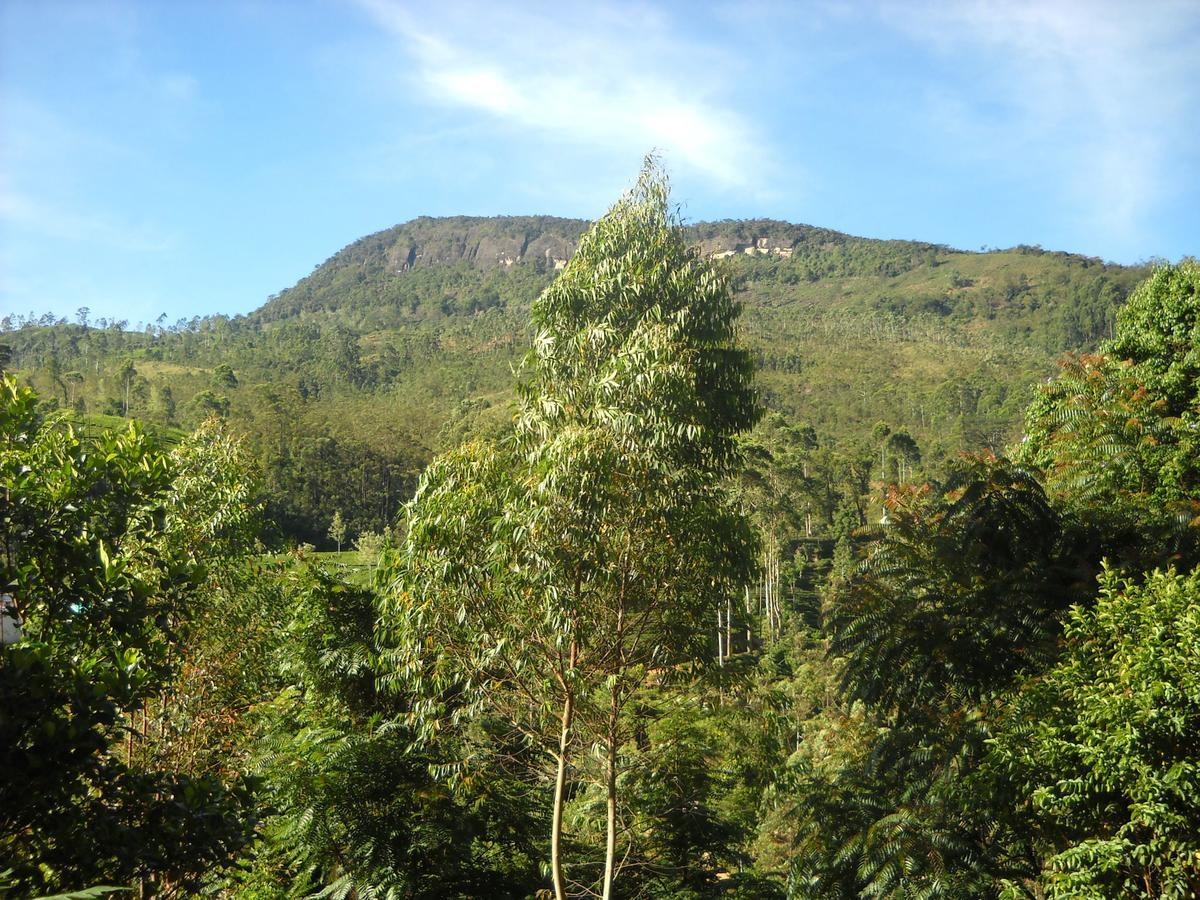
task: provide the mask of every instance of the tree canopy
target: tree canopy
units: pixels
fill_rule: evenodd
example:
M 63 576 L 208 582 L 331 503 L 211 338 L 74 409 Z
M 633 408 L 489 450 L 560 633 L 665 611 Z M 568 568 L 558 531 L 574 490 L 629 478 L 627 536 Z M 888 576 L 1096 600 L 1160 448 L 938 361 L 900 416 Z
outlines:
M 0 574 L 22 631 L 22 640 L 0 647 L 0 744 L 6 776 L 0 784 L 0 848 L 18 886 L 25 890 L 54 890 L 103 880 L 163 879 L 186 886 L 251 840 L 256 821 L 244 779 L 224 780 L 141 764 L 121 737 L 131 728 L 131 717 L 171 685 L 190 618 L 210 598 L 214 572 L 253 548 L 255 498 L 252 476 L 231 440 L 216 426 L 206 428 L 168 454 L 133 424 L 123 431 L 84 437 L 57 417 L 42 415 L 33 394 L 5 375 L 0 383 L 0 470 L 4 483 Z
M 397 898 L 896 898 L 1196 897 L 1200 892 L 1200 470 L 1200 271 L 1193 260 L 1157 267 L 1116 311 L 1141 272 L 1028 248 L 979 255 L 768 222 L 681 226 L 662 172 L 651 159 L 632 189 L 593 225 L 562 220 L 422 220 L 357 242 L 253 317 L 196 319 L 131 333 L 120 323 L 25 318 L 10 335 L 0 398 L 0 894 L 134 890 L 141 896 Z M 1059 374 L 1026 394 L 1064 348 Z
M 431 676 L 444 692 L 490 707 L 510 695 L 536 714 L 526 723 L 530 739 L 547 741 L 556 759 L 551 869 L 557 894 L 566 896 L 560 851 L 568 767 L 581 735 L 605 747 L 608 833 L 604 894 L 609 897 L 616 874 L 617 760 L 626 732 L 624 709 L 650 673 L 706 659 L 712 614 L 749 576 L 753 544 L 747 523 L 725 494 L 721 479 L 737 461 L 736 434 L 752 425 L 757 414 L 747 354 L 734 345 L 736 308 L 725 274 L 690 250 L 669 211 L 666 181 L 650 162 L 635 187 L 589 230 L 561 276 L 534 304 L 535 337 L 524 368 L 513 453 L 475 444 L 431 466 L 408 513 L 407 542 L 393 563 L 391 625 L 401 651 L 394 657 L 414 688 Z M 549 710 L 557 710 L 557 749 L 552 743 Z

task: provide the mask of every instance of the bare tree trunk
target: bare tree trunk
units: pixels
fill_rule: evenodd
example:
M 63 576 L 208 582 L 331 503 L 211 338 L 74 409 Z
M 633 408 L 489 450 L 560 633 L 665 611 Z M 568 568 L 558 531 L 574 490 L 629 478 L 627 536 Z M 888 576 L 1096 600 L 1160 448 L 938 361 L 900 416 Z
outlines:
M 762 562 L 761 588 L 763 596 L 763 602 L 768 634 L 774 637 L 774 615 L 769 576 L 769 564 L 770 556 L 768 547 L 764 547 Z
M 732 625 L 731 602 L 727 594 L 726 599 L 725 621 L 726 633 L 726 656 L 732 656 L 732 640 L 733 634 Z
M 717 607 L 717 649 L 718 661 L 720 665 L 724 664 L 723 628 L 721 607 Z
M 562 823 L 570 731 L 573 717 L 573 692 L 568 689 L 564 703 L 561 724 L 559 749 L 557 757 L 557 770 L 552 815 L 551 860 L 552 877 L 556 900 L 565 900 L 566 896 L 562 868 L 561 851 Z
M 751 604 L 748 586 L 745 590 L 744 604 L 746 617 L 746 648 L 748 653 L 752 648 L 753 643 L 752 632 L 752 627 Z
M 607 805 L 607 833 L 604 882 L 602 900 L 611 900 L 613 883 L 615 878 L 616 828 L 616 777 L 619 728 L 619 697 L 615 686 L 611 695 L 611 703 L 609 712 L 606 783 Z
M 772 607 L 776 614 L 776 630 L 778 633 L 778 600 L 774 575 L 774 568 L 777 551 L 776 543 L 773 537 L 769 548 L 767 562 L 767 580 L 772 602 Z
M 765 570 L 765 575 L 766 589 L 770 599 L 772 615 L 772 628 L 773 632 L 777 632 L 776 600 L 772 575 L 772 566 L 773 556 L 771 550 L 768 548 Z
M 771 563 L 772 591 L 773 602 L 776 616 L 776 631 L 782 632 L 782 618 L 779 597 L 779 549 L 777 543 L 773 548 Z

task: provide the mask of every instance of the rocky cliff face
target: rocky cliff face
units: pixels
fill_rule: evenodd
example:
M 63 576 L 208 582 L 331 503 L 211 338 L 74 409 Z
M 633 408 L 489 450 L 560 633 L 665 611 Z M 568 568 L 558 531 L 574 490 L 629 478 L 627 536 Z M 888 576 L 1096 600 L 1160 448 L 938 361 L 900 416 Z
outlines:
M 549 268 L 561 268 L 570 257 L 587 224 L 583 221 L 550 217 L 454 218 L 431 218 L 423 217 L 389 230 L 390 245 L 386 251 L 386 266 L 392 272 L 404 272 L 416 266 L 468 262 L 481 267 L 511 266 L 520 262 L 544 261 Z
M 464 262 L 484 268 L 510 267 L 519 263 L 543 263 L 549 269 L 560 269 L 569 260 L 588 221 L 545 216 L 418 218 L 354 242 L 330 260 L 330 264 L 362 263 L 375 256 L 390 273 L 402 273 L 419 266 L 442 265 Z M 845 242 L 849 236 L 831 230 L 770 220 L 726 221 L 694 224 L 687 229 L 690 238 L 706 256 L 722 257 L 737 254 L 770 254 L 789 256 L 798 244 L 814 244 L 829 248 Z

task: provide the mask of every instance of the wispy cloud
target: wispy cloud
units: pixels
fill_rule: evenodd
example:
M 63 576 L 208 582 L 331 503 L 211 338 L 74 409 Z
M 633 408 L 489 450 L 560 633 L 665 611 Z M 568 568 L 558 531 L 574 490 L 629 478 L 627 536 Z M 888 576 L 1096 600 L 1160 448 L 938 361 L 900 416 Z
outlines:
M 1015 161 L 1054 177 L 1061 186 L 1063 203 L 1081 220 L 1119 240 L 1138 232 L 1168 191 L 1180 148 L 1197 149 L 1194 113 L 1200 88 L 1200 56 L 1195 49 L 1200 36 L 1200 20 L 1193 0 L 1144 4 L 1074 0 L 1050 3 L 1039 0 L 974 1 L 957 3 L 886 3 L 880 8 L 886 22 L 949 58 L 964 60 L 968 71 L 982 65 L 989 74 L 982 94 L 978 82 L 931 92 L 929 110 L 953 138 L 1000 163 Z M 1003 108 L 999 116 L 980 111 L 981 98 Z
M 157 77 L 155 86 L 160 97 L 165 100 L 173 103 L 187 105 L 196 100 L 199 90 L 199 82 L 194 76 L 181 72 L 172 72 Z
M 101 214 L 85 212 L 14 191 L 0 180 L 0 220 L 5 228 L 42 238 L 49 238 L 134 253 L 162 252 L 174 247 L 174 241 L 157 228 L 123 222 Z
M 394 36 L 416 67 L 416 82 L 431 102 L 472 110 L 545 138 L 562 139 L 629 157 L 657 147 L 674 163 L 714 180 L 725 188 L 761 189 L 769 158 L 762 139 L 725 93 L 730 63 L 716 47 L 680 37 L 678 25 L 659 12 L 636 7 L 599 6 L 584 13 L 560 7 L 556 14 L 523 14 L 508 6 L 470 5 L 419 17 L 391 0 L 356 0 L 376 22 Z
M 88 181 L 107 169 L 137 162 L 136 150 L 77 125 L 40 104 L 10 95 L 4 97 L 3 123 L 6 136 L 0 144 L 0 224 L 10 237 L 49 238 L 104 247 L 112 250 L 135 253 L 160 252 L 173 244 L 160 227 L 130 221 L 86 200 Z

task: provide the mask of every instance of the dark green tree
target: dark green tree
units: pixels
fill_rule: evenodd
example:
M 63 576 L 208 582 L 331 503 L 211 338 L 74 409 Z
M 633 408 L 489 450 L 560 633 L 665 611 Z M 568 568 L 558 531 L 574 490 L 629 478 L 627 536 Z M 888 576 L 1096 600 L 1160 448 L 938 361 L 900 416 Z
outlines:
M 259 704 L 257 718 L 263 730 L 251 765 L 264 781 L 272 814 L 264 824 L 264 837 L 248 866 L 227 872 L 222 886 L 236 895 L 284 897 L 332 896 L 521 898 L 533 895 L 542 883 L 538 861 L 545 820 L 536 785 L 512 776 L 506 751 L 521 753 L 520 747 L 501 747 L 505 733 L 477 729 L 441 735 L 436 743 L 420 743 L 408 724 L 409 697 L 381 689 L 376 677 L 375 627 L 378 611 L 374 591 L 342 581 L 321 570 L 305 568 L 284 578 L 285 623 L 275 648 L 282 689 Z M 488 761 L 468 779 L 454 781 L 443 774 L 466 754 Z
M 225 363 L 221 363 L 216 366 L 213 371 L 212 382 L 213 388 L 219 391 L 233 389 L 238 387 L 239 382 L 231 366 Z
M 1117 316 L 1116 337 L 1101 344 L 1098 353 L 1066 359 L 1059 377 L 1042 389 L 1026 416 L 1027 437 L 1019 458 L 1043 472 L 1050 492 L 1068 506 L 1085 509 L 1096 524 L 1097 540 L 1114 559 L 1140 570 L 1173 558 L 1187 562 L 1196 561 L 1200 536 L 1200 264 L 1190 261 L 1160 268 L 1135 290 Z
M 5 376 L 0 386 L 0 471 L 4 481 L 0 537 L 0 576 L 24 632 L 21 640 L 0 648 L 0 837 L 0 851 L 22 890 L 37 892 L 87 884 L 150 880 L 184 889 L 247 842 L 256 822 L 244 784 L 143 766 L 132 758 L 133 717 L 170 684 L 178 661 L 179 636 L 192 610 L 208 593 L 210 565 L 246 549 L 246 526 L 253 518 L 242 470 L 229 466 L 214 480 L 204 467 L 217 457 L 208 447 L 166 455 L 132 423 L 124 432 L 82 437 L 60 420 L 43 418 L 33 394 Z
M 1031 681 L 1012 702 L 988 763 L 1018 786 L 1022 821 L 1035 838 L 1044 863 L 1037 877 L 1009 884 L 1009 896 L 1067 898 L 1185 898 L 1200 895 L 1200 652 L 1200 571 L 1186 576 L 1160 570 L 1134 582 L 1108 570 L 1102 575 L 1099 601 L 1092 607 L 1073 608 L 1065 630 L 1067 648 L 1061 660 L 1040 678 Z
M 881 528 L 860 567 L 845 582 L 835 583 L 830 599 L 831 652 L 842 658 L 844 703 L 861 703 L 878 731 L 848 743 L 840 766 L 815 766 L 795 787 L 813 811 L 798 832 L 794 875 L 814 897 L 843 895 L 968 897 L 986 895 L 999 878 L 1037 867 L 1031 850 L 1012 830 L 1002 799 L 976 796 L 967 779 L 984 755 L 998 701 L 1025 675 L 1048 666 L 1057 651 L 1058 619 L 1072 599 L 1086 597 L 1068 532 L 1034 477 L 1006 461 L 984 456 L 968 462 L 943 487 L 900 490 L 889 500 L 889 523 Z
M 206 389 L 199 392 L 193 397 L 192 403 L 201 416 L 215 416 L 224 417 L 228 415 L 230 408 L 230 401 L 228 397 L 214 395 L 212 391 Z

